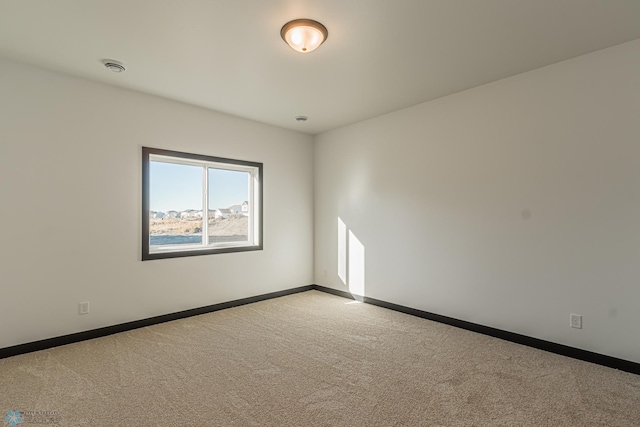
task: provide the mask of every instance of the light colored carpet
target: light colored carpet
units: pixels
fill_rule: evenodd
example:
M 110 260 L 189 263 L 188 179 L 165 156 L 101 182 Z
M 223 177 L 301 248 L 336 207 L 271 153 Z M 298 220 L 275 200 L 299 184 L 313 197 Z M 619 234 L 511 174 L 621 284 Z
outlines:
M 314 291 L 302 293 L 57 348 L 0 360 L 0 424 L 9 410 L 30 411 L 57 411 L 55 422 L 64 426 L 636 426 L 640 425 L 640 376 L 563 357 L 377 307 Z

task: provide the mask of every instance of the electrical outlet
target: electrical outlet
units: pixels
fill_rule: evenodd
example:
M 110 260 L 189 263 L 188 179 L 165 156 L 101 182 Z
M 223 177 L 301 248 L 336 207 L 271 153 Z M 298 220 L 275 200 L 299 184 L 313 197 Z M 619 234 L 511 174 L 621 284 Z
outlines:
M 323 273 L 323 276 L 326 277 L 327 277 L 327 270 L 325 269 Z
M 84 301 L 86 302 L 80 302 L 79 305 L 79 313 L 80 315 L 89 314 L 89 301 Z
M 582 315 L 570 313 L 570 326 L 573 328 L 582 329 Z

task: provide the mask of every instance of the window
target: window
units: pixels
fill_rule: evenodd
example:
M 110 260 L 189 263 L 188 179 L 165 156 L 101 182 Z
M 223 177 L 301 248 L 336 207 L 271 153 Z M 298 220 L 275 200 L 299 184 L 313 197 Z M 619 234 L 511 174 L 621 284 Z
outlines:
M 147 260 L 243 251 L 262 250 L 262 163 L 221 158 L 143 147 L 142 152 L 142 260 Z

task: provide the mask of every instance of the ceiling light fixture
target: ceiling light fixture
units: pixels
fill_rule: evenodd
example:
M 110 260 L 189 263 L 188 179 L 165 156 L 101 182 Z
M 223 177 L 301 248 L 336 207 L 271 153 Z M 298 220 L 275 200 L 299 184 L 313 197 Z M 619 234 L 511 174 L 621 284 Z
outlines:
M 116 73 L 121 73 L 125 71 L 125 68 L 123 64 L 118 61 L 106 59 L 102 61 L 103 65 L 109 70 Z
M 319 47 L 328 38 L 328 30 L 324 25 L 316 21 L 308 19 L 296 19 L 285 24 L 282 28 L 280 33 L 283 40 L 295 50 L 302 53 L 307 53 L 312 51 Z

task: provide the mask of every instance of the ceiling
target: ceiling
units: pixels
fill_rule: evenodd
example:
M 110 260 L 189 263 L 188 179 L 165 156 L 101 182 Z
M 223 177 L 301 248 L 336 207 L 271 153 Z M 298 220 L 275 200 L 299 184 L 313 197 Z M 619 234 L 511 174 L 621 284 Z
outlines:
M 640 0 L 133 0 L 0 0 L 0 57 L 156 95 L 301 132 L 315 134 L 628 41 L 640 38 Z M 296 53 L 281 40 L 279 32 L 283 24 L 298 17 L 320 20 L 329 30 L 328 40 L 313 53 Z M 105 58 L 122 61 L 128 70 L 120 75 L 107 71 L 100 62 Z M 296 115 L 309 115 L 307 123 L 296 122 Z

